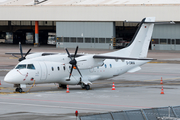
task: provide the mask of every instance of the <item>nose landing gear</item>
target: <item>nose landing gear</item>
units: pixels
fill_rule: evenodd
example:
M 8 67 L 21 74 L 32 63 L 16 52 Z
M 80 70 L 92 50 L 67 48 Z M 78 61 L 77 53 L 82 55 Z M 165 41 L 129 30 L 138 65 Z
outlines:
M 22 90 L 22 88 L 16 88 L 15 91 L 20 93 L 24 92 Z
M 22 87 L 21 89 L 20 84 L 14 84 L 14 87 L 16 87 L 15 91 L 21 93 L 23 92 Z

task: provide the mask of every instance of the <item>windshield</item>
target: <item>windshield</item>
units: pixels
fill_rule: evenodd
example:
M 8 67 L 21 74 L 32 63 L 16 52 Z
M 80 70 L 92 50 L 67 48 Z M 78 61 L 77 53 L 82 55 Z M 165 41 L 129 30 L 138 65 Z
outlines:
M 27 67 L 27 69 L 35 69 L 34 65 L 32 64 L 28 64 Z
M 28 65 L 24 64 L 19 64 L 15 69 L 31 69 L 35 70 L 35 68 L 33 64 L 26 64 Z M 27 67 L 28 68 L 26 68 L 26 67 Z
M 20 64 L 14 69 L 26 69 L 26 64 Z

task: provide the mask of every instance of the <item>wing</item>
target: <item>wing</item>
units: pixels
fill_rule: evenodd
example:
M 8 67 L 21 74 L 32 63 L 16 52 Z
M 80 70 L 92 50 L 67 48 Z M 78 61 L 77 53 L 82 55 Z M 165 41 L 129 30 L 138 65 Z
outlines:
M 156 60 L 158 59 L 146 58 L 138 58 L 124 57 L 110 56 L 96 55 L 94 55 L 93 58 L 98 59 L 115 59 L 128 60 Z

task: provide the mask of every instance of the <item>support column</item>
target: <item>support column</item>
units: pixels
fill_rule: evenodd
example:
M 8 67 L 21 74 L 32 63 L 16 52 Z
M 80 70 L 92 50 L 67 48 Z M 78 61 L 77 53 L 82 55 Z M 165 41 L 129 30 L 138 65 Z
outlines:
M 38 21 L 35 21 L 35 40 L 34 47 L 38 47 L 39 45 L 39 30 Z

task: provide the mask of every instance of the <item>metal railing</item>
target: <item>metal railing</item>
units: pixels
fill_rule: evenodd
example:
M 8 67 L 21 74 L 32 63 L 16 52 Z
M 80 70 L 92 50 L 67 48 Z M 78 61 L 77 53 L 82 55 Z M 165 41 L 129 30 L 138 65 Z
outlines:
M 144 109 L 134 110 L 122 111 L 112 112 L 97 114 L 83 116 L 79 116 L 79 120 L 180 120 L 180 106 L 170 106 L 168 107 L 162 107 L 158 108 Z

